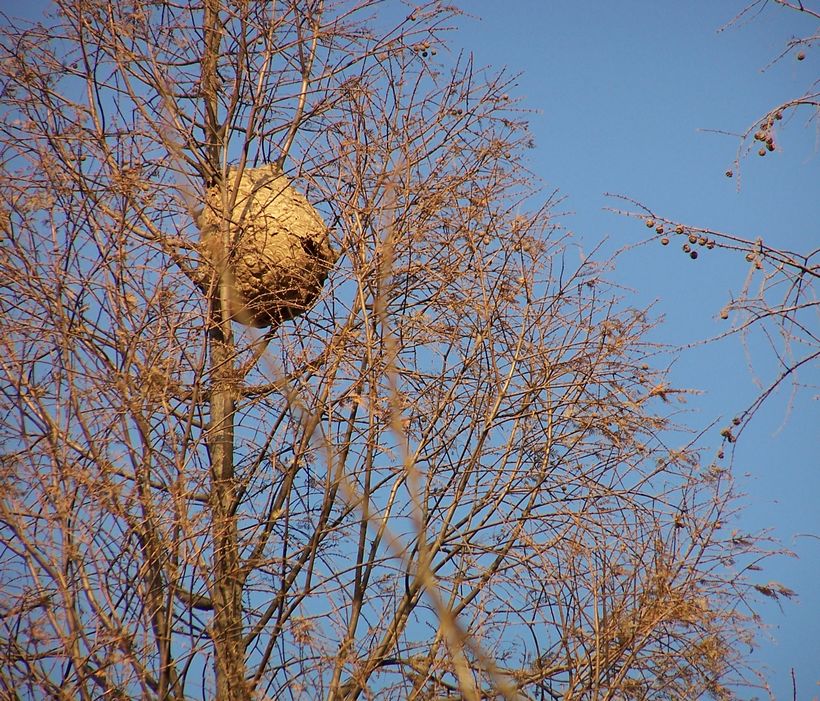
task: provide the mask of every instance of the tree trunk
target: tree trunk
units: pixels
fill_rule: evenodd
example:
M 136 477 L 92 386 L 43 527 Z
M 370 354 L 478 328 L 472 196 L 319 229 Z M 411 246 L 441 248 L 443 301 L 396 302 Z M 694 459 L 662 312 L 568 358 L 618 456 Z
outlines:
M 233 453 L 235 407 L 232 368 L 233 346 L 229 319 L 213 327 L 211 338 L 211 357 L 212 379 L 210 406 L 211 424 L 209 430 L 209 445 L 211 464 L 211 488 L 210 505 L 212 514 L 213 574 L 212 594 L 214 613 L 212 632 L 215 656 L 216 698 L 220 701 L 243 701 L 249 697 L 246 689 L 242 621 L 242 583 L 239 563 L 238 534 L 235 511 L 236 490 L 234 476 Z
M 239 563 L 238 534 L 236 519 L 236 486 L 234 476 L 234 432 L 235 400 L 234 347 L 230 316 L 222 311 L 230 308 L 228 300 L 231 293 L 229 277 L 219 270 L 219 284 L 211 286 L 212 298 L 210 308 L 210 421 L 208 440 L 211 465 L 210 505 L 212 516 L 213 569 L 211 594 L 214 608 L 212 627 L 217 701 L 246 701 L 249 697 L 245 676 L 242 616 L 242 581 Z M 218 81 L 217 68 L 222 32 L 219 0 L 207 0 L 204 9 L 204 47 L 201 65 L 201 85 L 205 110 L 206 154 L 212 174 L 220 171 L 223 152 L 222 132 L 219 123 Z M 225 261 L 230 247 L 230 233 L 226 225 L 220 228 Z

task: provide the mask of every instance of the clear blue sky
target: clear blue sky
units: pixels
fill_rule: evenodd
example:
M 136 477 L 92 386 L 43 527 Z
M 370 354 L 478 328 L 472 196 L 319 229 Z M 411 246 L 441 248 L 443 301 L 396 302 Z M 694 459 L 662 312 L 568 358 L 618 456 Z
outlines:
M 772 245 L 806 251 L 820 246 L 820 136 L 808 109 L 783 123 L 778 133 L 778 151 L 761 158 L 753 152 L 742 164 L 740 183 L 723 175 L 735 159 L 738 139 L 702 131 L 712 129 L 740 132 L 780 101 L 803 94 L 820 75 L 820 49 L 808 50 L 806 60 L 798 62 L 792 54 L 764 71 L 792 37 L 814 34 L 818 27 L 810 18 L 768 2 L 761 15 L 721 32 L 717 31 L 748 4 L 734 0 L 581 2 L 574 0 L 473 0 L 461 4 L 473 16 L 464 18 L 452 44 L 475 53 L 477 63 L 522 72 L 512 96 L 521 100 L 520 107 L 532 109 L 531 125 L 537 141 L 529 163 L 548 189 L 558 188 L 565 195 L 563 224 L 579 235 L 589 249 L 605 236 L 613 247 L 642 239 L 647 231 L 639 223 L 605 212 L 607 191 L 631 196 L 670 218 L 752 238 L 761 236 Z M 798 591 L 800 601 L 766 605 L 761 610 L 773 637 L 757 653 L 778 699 L 792 699 L 790 668 L 795 667 L 799 700 L 820 698 L 820 427 L 817 397 L 820 373 L 816 366 L 802 373 L 801 380 L 816 387 L 796 396 L 788 412 L 789 391 L 781 391 L 756 417 L 735 453 L 734 470 L 746 509 L 736 526 L 751 532 L 769 529 L 800 557 L 771 560 L 759 577 L 762 584 L 774 579 Z M 743 257 L 712 251 L 692 262 L 675 247 L 654 244 L 628 253 L 614 277 L 634 290 L 637 302 L 652 303 L 665 318 L 656 340 L 680 344 L 708 337 L 726 328 L 717 316 L 732 291 L 738 291 L 749 268 Z M 733 339 L 684 353 L 674 366 L 673 376 L 679 385 L 705 390 L 702 396 L 689 402 L 691 426 L 705 427 L 718 415 L 726 422 L 754 398 L 756 390 L 740 341 Z M 757 337 L 750 350 L 762 377 L 768 380 L 772 357 Z M 713 447 L 719 444 L 716 428 L 706 439 Z

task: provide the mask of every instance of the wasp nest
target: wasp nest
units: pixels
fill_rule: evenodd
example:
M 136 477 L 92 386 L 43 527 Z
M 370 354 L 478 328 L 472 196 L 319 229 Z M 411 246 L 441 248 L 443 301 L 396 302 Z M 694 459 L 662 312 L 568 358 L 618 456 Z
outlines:
M 276 325 L 305 312 L 316 300 L 336 257 L 329 243 L 328 230 L 319 214 L 303 195 L 294 189 L 285 175 L 274 165 L 260 168 L 243 170 L 234 202 L 233 189 L 236 183 L 236 170 L 229 171 L 224 187 L 215 186 L 207 190 L 203 212 L 199 220 L 202 239 L 202 253 L 206 257 L 210 272 L 222 277 L 228 288 L 228 314 L 233 320 L 259 328 Z M 225 232 L 229 243 L 226 251 L 222 243 Z

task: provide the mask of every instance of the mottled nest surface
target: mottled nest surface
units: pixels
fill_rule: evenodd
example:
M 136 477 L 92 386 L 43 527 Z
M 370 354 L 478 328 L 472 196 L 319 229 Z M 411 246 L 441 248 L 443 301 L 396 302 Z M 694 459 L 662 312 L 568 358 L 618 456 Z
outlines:
M 275 165 L 243 170 L 235 201 L 231 207 L 231 200 L 236 180 L 236 171 L 229 171 L 224 186 L 214 186 L 207 191 L 203 211 L 199 221 L 202 240 L 201 252 L 207 260 L 208 278 L 215 273 L 228 283 L 229 315 L 234 321 L 260 328 L 277 325 L 307 311 L 316 300 L 335 260 L 335 254 L 329 243 L 328 230 L 319 214 L 299 191 L 294 190 L 287 178 Z M 222 244 L 224 232 L 228 233 L 230 244 L 226 252 Z

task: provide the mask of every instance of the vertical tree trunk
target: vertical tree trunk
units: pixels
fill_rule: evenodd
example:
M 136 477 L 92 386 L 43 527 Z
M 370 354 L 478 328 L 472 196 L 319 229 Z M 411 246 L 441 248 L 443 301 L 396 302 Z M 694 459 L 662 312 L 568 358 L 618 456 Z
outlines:
M 211 465 L 210 505 L 212 516 L 212 543 L 213 547 L 212 596 L 214 615 L 211 633 L 214 645 L 216 692 L 217 701 L 245 701 L 249 698 L 245 677 L 242 616 L 242 582 L 239 564 L 238 534 L 235 501 L 237 493 L 234 472 L 234 427 L 235 405 L 234 343 L 229 315 L 220 311 L 229 309 L 228 297 L 231 293 L 229 275 L 220 270 L 219 285 L 212 285 L 212 302 L 210 306 L 210 421 L 208 440 Z M 204 11 L 204 49 L 201 64 L 201 86 L 205 109 L 205 133 L 207 157 L 212 173 L 219 173 L 224 149 L 223 133 L 219 121 L 218 81 L 217 68 L 222 33 L 219 0 L 206 0 Z M 224 224 L 220 229 L 225 261 L 230 245 L 230 232 Z
M 248 697 L 245 681 L 242 617 L 242 582 L 239 564 L 238 533 L 235 512 L 236 492 L 233 459 L 234 425 L 234 391 L 232 373 L 233 346 L 229 319 L 224 319 L 214 326 L 211 336 L 211 358 L 212 380 L 210 406 L 211 422 L 208 441 L 211 461 L 211 480 L 210 505 L 212 513 L 213 563 L 213 579 L 212 594 L 214 613 L 212 631 L 215 658 L 216 698 L 220 701 L 245 701 Z

